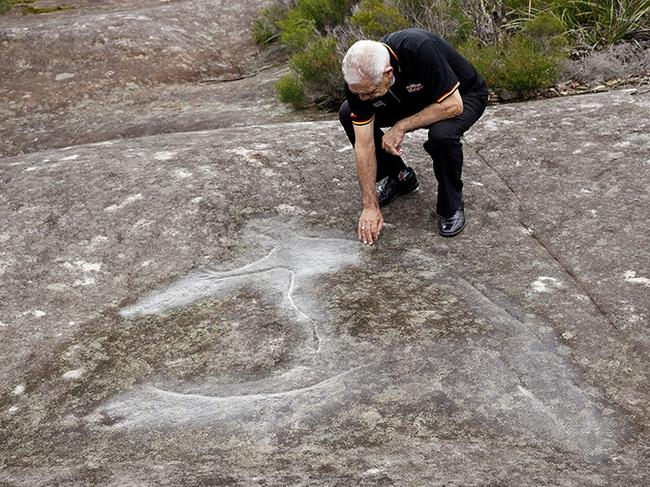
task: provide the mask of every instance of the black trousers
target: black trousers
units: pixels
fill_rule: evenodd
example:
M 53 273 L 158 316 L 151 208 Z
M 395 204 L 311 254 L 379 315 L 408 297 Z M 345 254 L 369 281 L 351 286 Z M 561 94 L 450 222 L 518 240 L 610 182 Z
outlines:
M 457 117 L 437 122 L 428 127 L 428 139 L 424 144 L 424 148 L 433 160 L 434 173 L 438 183 L 438 190 L 436 212 L 444 217 L 449 217 L 460 207 L 463 186 L 462 179 L 463 151 L 460 138 L 482 115 L 486 107 L 488 99 L 487 90 L 475 93 L 467 93 L 462 96 L 464 109 L 462 114 Z M 377 111 L 374 123 L 374 134 L 377 163 L 377 181 L 389 175 L 395 175 L 406 167 L 401 157 L 392 155 L 382 149 L 383 127 L 391 127 L 400 120 L 414 114 L 385 109 Z M 355 142 L 354 129 L 351 117 L 351 111 L 347 101 L 342 104 L 339 113 L 339 119 L 353 146 Z

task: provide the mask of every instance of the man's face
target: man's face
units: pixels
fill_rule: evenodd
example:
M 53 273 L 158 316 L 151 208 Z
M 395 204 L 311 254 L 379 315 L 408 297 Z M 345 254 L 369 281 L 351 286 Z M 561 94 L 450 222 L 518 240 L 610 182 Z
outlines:
M 392 83 L 393 77 L 393 68 L 389 66 L 385 68 L 382 78 L 379 83 L 373 83 L 368 80 L 363 80 L 359 83 L 349 85 L 350 89 L 353 93 L 358 95 L 360 99 L 364 101 L 371 100 L 384 96 L 388 91 Z

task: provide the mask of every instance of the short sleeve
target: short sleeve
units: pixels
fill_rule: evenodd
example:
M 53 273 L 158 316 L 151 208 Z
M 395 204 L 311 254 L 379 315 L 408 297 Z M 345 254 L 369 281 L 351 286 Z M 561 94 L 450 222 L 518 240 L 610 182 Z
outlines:
M 353 125 L 366 125 L 373 121 L 375 113 L 371 105 L 367 103 L 363 103 L 359 98 L 359 97 L 352 93 L 347 84 L 346 83 L 345 90 L 346 96 L 351 112 L 351 117 Z
M 432 41 L 426 41 L 421 44 L 417 51 L 417 64 L 424 84 L 429 87 L 431 100 L 435 102 L 441 102 L 451 95 L 460 85 L 457 75 L 450 66 L 440 47 Z

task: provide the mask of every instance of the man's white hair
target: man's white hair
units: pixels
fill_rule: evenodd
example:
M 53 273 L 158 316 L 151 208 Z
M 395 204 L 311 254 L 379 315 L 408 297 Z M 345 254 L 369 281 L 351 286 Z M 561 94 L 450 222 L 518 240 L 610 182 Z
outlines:
M 369 81 L 373 84 L 378 84 L 382 79 L 384 70 L 390 63 L 390 59 L 388 51 L 384 45 L 378 42 L 369 40 L 361 40 L 354 43 L 349 49 L 343 59 L 342 66 L 343 75 L 345 80 L 349 85 L 354 84 L 358 84 L 364 81 Z

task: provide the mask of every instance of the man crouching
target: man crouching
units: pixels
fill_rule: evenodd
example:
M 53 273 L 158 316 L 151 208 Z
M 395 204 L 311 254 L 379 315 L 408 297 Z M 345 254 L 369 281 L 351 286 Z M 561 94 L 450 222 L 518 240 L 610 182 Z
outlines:
M 346 100 L 341 107 L 338 117 L 354 147 L 356 164 L 363 206 L 357 229 L 359 238 L 363 243 L 371 245 L 377 240 L 384 226 L 384 221 L 380 208 L 400 196 L 419 188 L 415 171 L 403 163 L 401 145 L 405 134 L 420 128 L 428 128 L 428 139 L 423 146 L 432 158 L 438 186 L 437 207 L 439 234 L 449 237 L 459 234 L 466 225 L 462 195 L 462 174 L 463 152 L 460 137 L 483 115 L 488 99 L 488 90 L 485 82 L 472 65 L 444 40 L 427 31 L 419 29 L 408 29 L 386 35 L 380 42 L 361 40 L 352 45 L 344 57 L 342 66 L 345 83 Z M 384 133 L 381 127 L 392 127 Z

